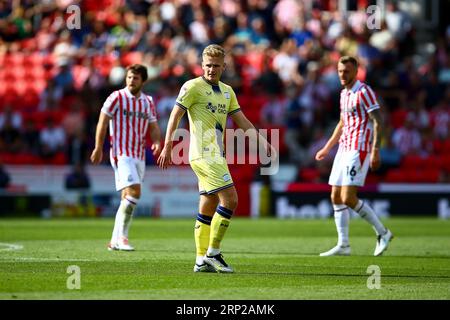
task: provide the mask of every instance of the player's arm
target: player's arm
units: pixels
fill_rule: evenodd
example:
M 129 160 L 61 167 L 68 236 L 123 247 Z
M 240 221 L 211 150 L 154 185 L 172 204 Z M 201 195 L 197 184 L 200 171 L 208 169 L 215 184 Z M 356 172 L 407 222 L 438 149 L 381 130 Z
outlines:
M 103 155 L 103 146 L 109 122 L 111 118 L 110 116 L 103 112 L 100 112 L 99 120 L 96 128 L 95 143 L 95 147 L 90 157 L 92 163 L 94 164 L 98 164 L 102 161 Z
M 266 138 L 261 135 L 254 126 L 246 117 L 242 111 L 239 111 L 232 114 L 231 113 L 231 117 L 236 125 L 245 132 L 249 130 L 254 130 L 261 146 L 262 144 L 269 155 L 269 149 L 270 151 L 270 155 L 275 156 L 277 155 L 277 152 L 274 147 L 270 145 L 270 144 L 266 139 Z
M 323 160 L 329 153 L 334 146 L 338 143 L 342 133 L 343 123 L 342 118 L 341 118 L 334 130 L 332 135 L 323 148 L 319 150 L 316 154 L 315 159 L 319 161 Z
M 175 132 L 178 127 L 180 121 L 185 112 L 185 110 L 177 105 L 175 105 L 170 115 L 168 123 L 163 150 L 158 158 L 157 163 L 162 169 L 166 169 L 171 162 L 171 156 L 174 136 Z
M 380 109 L 376 109 L 368 113 L 369 117 L 373 122 L 374 133 L 373 134 L 373 141 L 371 154 L 370 159 L 370 167 L 373 171 L 379 168 L 381 164 L 379 151 L 382 138 L 383 127 L 382 126 L 382 119 Z
M 153 153 L 153 155 L 156 155 L 160 153 L 161 149 L 161 132 L 158 123 L 155 121 L 149 124 L 150 135 L 152 142 L 152 144 L 151 149 Z

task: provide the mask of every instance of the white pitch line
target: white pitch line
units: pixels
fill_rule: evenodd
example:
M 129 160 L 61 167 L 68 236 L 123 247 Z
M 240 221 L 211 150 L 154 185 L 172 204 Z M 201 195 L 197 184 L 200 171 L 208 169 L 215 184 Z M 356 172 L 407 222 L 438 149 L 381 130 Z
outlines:
M 10 251 L 19 250 L 23 249 L 23 245 L 16 244 L 10 243 L 0 243 L 0 250 L 1 251 Z M 1 248 L 2 246 L 7 247 L 5 248 Z

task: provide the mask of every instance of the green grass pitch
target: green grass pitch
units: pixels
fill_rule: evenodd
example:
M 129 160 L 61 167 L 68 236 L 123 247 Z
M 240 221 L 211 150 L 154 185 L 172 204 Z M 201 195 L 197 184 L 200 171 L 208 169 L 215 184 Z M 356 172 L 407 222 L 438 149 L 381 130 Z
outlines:
M 302 220 L 250 219 L 234 217 L 222 246 L 222 251 L 227 262 L 235 268 L 235 274 L 193 273 L 195 250 L 193 235 L 194 219 L 162 219 L 138 218 L 133 221 L 130 232 L 130 241 L 136 248 L 136 252 L 108 252 L 106 247 L 113 225 L 113 219 L 0 219 L 0 299 L 103 299 L 200 300 L 233 299 L 241 300 L 360 299 L 450 299 L 450 221 L 433 218 L 392 218 L 385 221 L 396 237 L 382 257 L 372 257 L 376 239 L 373 231 L 364 220 L 352 219 L 350 226 L 351 257 L 318 257 L 319 253 L 332 247 L 336 241 L 334 220 Z M 80 267 L 80 289 L 67 289 L 67 282 L 72 273 L 68 273 L 68 267 L 73 265 Z M 367 283 L 374 283 L 367 270 L 370 265 L 378 265 L 380 272 L 380 289 L 369 289 Z

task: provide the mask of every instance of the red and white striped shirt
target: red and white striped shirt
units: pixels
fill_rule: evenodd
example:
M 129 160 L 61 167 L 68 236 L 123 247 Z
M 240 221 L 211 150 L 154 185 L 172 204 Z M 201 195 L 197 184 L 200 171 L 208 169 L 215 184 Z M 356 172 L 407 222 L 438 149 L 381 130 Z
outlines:
M 106 100 L 102 107 L 101 111 L 105 113 L 112 118 L 109 124 L 111 150 L 110 154 L 113 159 L 119 156 L 125 156 L 145 160 L 146 133 L 149 123 L 157 121 L 155 105 L 151 96 L 141 93 L 138 98 L 132 95 L 128 88 L 124 88 L 113 92 Z
M 339 142 L 341 148 L 344 148 L 344 151 L 356 150 L 370 152 L 372 140 L 373 124 L 369 117 L 369 113 L 380 108 L 373 90 L 367 85 L 357 80 L 351 89 L 344 89 L 341 91 L 340 100 L 341 118 L 344 124 L 342 134 Z

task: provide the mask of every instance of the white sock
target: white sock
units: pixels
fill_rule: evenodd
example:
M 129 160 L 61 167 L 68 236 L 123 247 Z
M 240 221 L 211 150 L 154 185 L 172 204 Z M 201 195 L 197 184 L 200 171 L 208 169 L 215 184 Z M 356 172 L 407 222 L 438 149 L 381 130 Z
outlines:
M 214 256 L 220 254 L 220 249 L 216 249 L 211 247 L 209 247 L 207 251 L 207 256 Z
M 204 262 L 204 256 L 197 256 L 196 259 L 196 264 L 198 265 L 202 265 Z
M 359 199 L 357 204 L 353 210 L 358 213 L 358 214 L 372 225 L 377 235 L 381 235 L 385 234 L 387 230 L 379 219 L 377 215 L 375 213 L 372 208 L 362 201 L 360 200 Z
M 133 212 L 138 200 L 130 196 L 126 196 L 126 198 L 121 201 L 118 209 L 116 213 L 115 223 L 111 239 L 111 243 L 117 243 L 120 238 L 124 237 L 128 238 L 128 233 L 130 225 Z
M 336 204 L 338 205 L 333 205 L 335 222 L 338 235 L 338 245 L 341 246 L 348 246 L 349 244 L 349 211 L 347 206 L 343 204 Z
M 123 229 L 123 223 L 125 219 L 125 216 L 124 209 L 126 205 L 122 200 L 116 213 L 115 220 L 114 228 L 113 231 L 111 241 L 112 244 L 116 244 L 118 242 L 120 230 Z
M 126 196 L 124 200 L 122 201 L 126 201 L 125 215 L 124 220 L 122 234 L 122 236 L 128 239 L 128 235 L 130 226 L 131 226 L 132 216 L 139 199 L 135 198 L 131 196 Z

